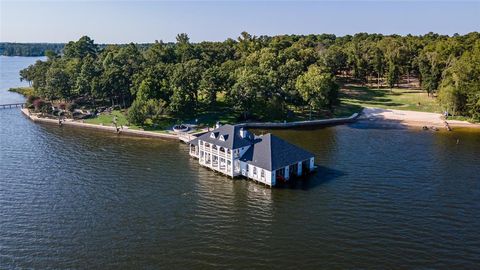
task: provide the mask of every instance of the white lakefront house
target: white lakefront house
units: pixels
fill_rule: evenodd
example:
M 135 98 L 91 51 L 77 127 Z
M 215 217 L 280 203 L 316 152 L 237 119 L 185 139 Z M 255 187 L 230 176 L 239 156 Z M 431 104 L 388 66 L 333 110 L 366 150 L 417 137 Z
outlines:
M 283 140 L 271 134 L 257 136 L 251 133 L 242 127 L 230 125 L 223 125 L 194 139 L 189 142 L 191 156 L 198 158 L 199 164 L 232 177 L 243 176 L 267 185 L 273 186 L 279 181 L 288 181 L 291 177 L 300 175 L 310 172 L 314 169 L 314 155 L 307 151 Z

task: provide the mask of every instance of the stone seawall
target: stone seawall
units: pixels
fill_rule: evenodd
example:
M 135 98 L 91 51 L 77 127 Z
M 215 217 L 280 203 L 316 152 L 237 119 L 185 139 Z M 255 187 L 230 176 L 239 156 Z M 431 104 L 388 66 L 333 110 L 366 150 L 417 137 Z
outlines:
M 320 120 L 303 121 L 280 123 L 267 122 L 263 123 L 260 122 L 256 123 L 241 123 L 237 125 L 247 128 L 285 128 L 283 129 L 307 126 L 311 126 L 334 125 L 355 122 L 359 115 L 358 113 L 354 113 L 352 116 L 344 118 L 336 118 Z M 128 129 L 128 127 L 119 130 L 118 134 L 123 135 L 168 139 L 172 139 L 185 141 L 187 137 L 183 133 L 177 134 L 168 134 L 149 131 Z M 112 126 L 105 126 L 70 120 L 69 119 L 62 122 L 62 126 L 67 126 L 83 128 L 94 129 L 109 132 L 117 133 L 117 129 Z M 22 107 L 21 112 L 34 122 L 59 125 L 59 121 L 55 119 L 42 118 L 30 113 L 28 109 Z M 188 134 L 188 139 L 192 136 L 197 136 L 206 132 L 193 134 Z
M 164 134 L 155 132 L 139 130 L 135 130 L 124 128 L 119 130 L 118 134 L 123 135 L 156 138 L 169 139 L 173 139 L 178 140 L 179 138 L 176 134 Z M 105 126 L 93 124 L 84 123 L 76 121 L 68 120 L 62 122 L 62 126 L 67 126 L 83 128 L 94 129 L 108 132 L 117 133 L 116 127 L 110 126 Z M 44 123 L 49 124 L 59 125 L 58 120 L 54 119 L 42 118 L 35 116 L 37 115 L 31 114 L 26 108 L 22 108 L 22 113 L 34 122 Z
M 260 122 L 246 123 L 241 123 L 237 125 L 247 128 L 292 128 L 308 126 L 312 126 L 333 125 L 351 123 L 356 121 L 359 116 L 358 112 L 351 115 L 353 116 L 342 118 L 335 118 L 319 120 L 309 120 L 305 121 L 287 122 L 282 123 L 280 122 L 266 122 L 264 123 Z

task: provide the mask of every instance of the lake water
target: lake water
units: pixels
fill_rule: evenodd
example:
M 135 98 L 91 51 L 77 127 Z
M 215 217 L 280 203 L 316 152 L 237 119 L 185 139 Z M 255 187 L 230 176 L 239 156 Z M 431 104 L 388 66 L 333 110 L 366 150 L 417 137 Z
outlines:
M 118 136 L 114 134 L 70 128 L 35 124 L 21 115 L 19 109 L 0 110 L 0 269 L 21 268 L 48 269 L 138 269 L 203 269 L 207 268 L 260 269 L 379 268 L 383 269 L 434 268 L 478 269 L 480 265 L 480 133 L 473 131 L 440 132 L 434 133 L 402 129 L 383 129 L 363 123 L 310 130 L 273 131 L 278 135 L 315 153 L 320 170 L 308 180 L 288 187 L 270 189 L 246 180 L 233 180 L 201 167 L 189 157 L 187 147 L 179 142 Z M 4 91 L 9 87 L 18 85 L 18 70 L 34 62 L 34 58 L 13 58 L 1 57 L 0 104 L 22 100 L 18 95 Z

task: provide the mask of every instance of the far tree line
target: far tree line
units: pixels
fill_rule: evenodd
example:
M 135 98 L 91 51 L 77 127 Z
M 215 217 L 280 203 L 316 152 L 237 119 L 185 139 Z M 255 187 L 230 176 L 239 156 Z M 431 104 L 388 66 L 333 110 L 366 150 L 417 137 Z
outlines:
M 46 51 L 52 51 L 56 53 L 61 53 L 65 45 L 64 43 L 20 43 L 0 42 L 0 55 L 9 56 L 44 56 Z
M 47 60 L 38 62 L 20 72 L 21 78 L 30 82 L 39 97 L 49 100 L 62 100 L 68 103 L 87 101 L 93 105 L 107 101 L 112 105 L 128 108 L 130 122 L 141 125 L 147 119 L 158 120 L 167 115 L 179 118 L 193 118 L 198 112 L 215 109 L 219 104 L 218 97 L 222 97 L 222 102 L 235 109 L 242 119 L 274 115 L 280 118 L 298 107 L 310 110 L 333 110 L 338 102 L 339 81 L 346 79 L 362 84 L 384 82 L 391 88 L 396 86 L 402 77 L 419 79 L 421 87 L 430 95 L 437 95 L 443 107 L 451 113 L 480 119 L 480 34 L 475 32 L 464 35 L 445 36 L 432 33 L 421 36 L 408 36 L 369 34 L 364 33 L 339 37 L 327 34 L 313 35 L 253 36 L 244 31 L 237 40 L 229 39 L 223 42 L 209 42 L 191 43 L 186 34 L 179 34 L 175 43 L 164 43 L 160 41 L 147 45 L 134 44 L 99 46 L 87 36 L 66 44 L 61 54 L 50 51 L 46 52 Z

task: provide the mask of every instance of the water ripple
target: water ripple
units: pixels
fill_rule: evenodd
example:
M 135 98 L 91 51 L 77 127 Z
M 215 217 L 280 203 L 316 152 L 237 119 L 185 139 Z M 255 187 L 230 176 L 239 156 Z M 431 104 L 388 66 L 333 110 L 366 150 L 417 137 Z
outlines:
M 338 127 L 304 131 L 274 131 L 279 135 L 314 152 L 321 170 L 307 181 L 290 187 L 272 189 L 240 179 L 230 179 L 202 167 L 187 155 L 188 147 L 176 142 L 118 136 L 114 134 L 33 124 L 14 110 L 0 112 L 0 235 L 0 268 L 79 268 L 240 268 L 318 269 L 326 268 L 476 268 L 480 262 L 479 220 L 480 210 L 480 182 L 478 176 L 480 141 L 476 133 L 456 133 L 463 144 L 456 145 L 451 134 Z

